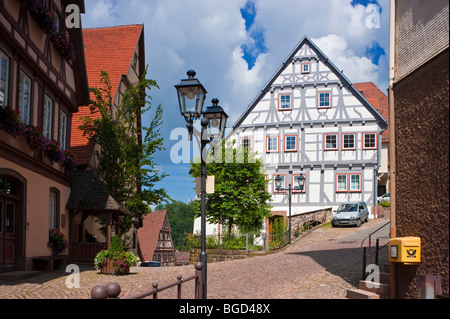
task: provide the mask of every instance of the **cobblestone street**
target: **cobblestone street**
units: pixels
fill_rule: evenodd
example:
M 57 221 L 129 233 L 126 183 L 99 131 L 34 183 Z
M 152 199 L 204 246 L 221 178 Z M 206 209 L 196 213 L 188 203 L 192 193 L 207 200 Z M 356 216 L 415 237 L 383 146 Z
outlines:
M 208 264 L 208 299 L 344 299 L 347 288 L 354 288 L 360 279 L 362 270 L 362 260 L 361 241 L 371 232 L 387 223 L 389 219 L 377 219 L 365 224 L 360 228 L 334 228 L 328 227 L 320 228 L 296 241 L 289 247 L 277 253 L 258 257 L 234 261 Z M 121 297 L 131 296 L 151 289 L 153 281 L 162 286 L 176 281 L 177 276 L 181 275 L 186 278 L 194 274 L 194 267 L 190 265 L 182 267 L 154 268 L 132 268 L 130 275 L 119 277 L 104 276 L 91 268 L 81 268 L 80 289 L 67 289 L 66 284 L 67 274 L 63 272 L 45 273 L 40 276 L 18 282 L 0 281 L 0 299 L 88 299 L 92 288 L 98 284 L 106 284 L 112 281 L 118 282 L 122 288 Z M 183 298 L 193 298 L 193 283 L 183 285 Z M 159 294 L 160 298 L 175 298 L 176 288 Z M 388 242 L 384 234 L 381 243 Z

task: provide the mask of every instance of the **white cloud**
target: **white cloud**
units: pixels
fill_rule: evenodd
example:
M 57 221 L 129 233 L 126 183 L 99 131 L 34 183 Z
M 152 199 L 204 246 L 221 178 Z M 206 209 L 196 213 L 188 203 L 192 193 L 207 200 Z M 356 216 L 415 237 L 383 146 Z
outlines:
M 316 39 L 311 39 L 328 57 L 344 74 L 352 83 L 365 82 L 377 82 L 379 77 L 378 66 L 373 64 L 371 60 L 364 56 L 362 57 L 355 55 L 352 49 L 349 48 L 348 43 L 345 38 L 332 34 Z
M 242 44 L 252 44 L 252 37 L 246 32 L 245 23 L 240 11 L 248 0 L 126 0 L 87 0 L 86 5 L 87 12 L 83 17 L 83 26 L 88 27 L 97 27 L 145 23 L 146 59 L 150 69 L 149 77 L 157 81 L 161 89 L 152 91 L 153 104 L 162 104 L 165 110 L 163 134 L 168 137 L 172 128 L 184 127 L 185 123 L 178 112 L 178 103 L 175 90 L 173 86 L 185 77 L 187 69 L 195 69 L 198 78 L 209 92 L 207 102 L 216 97 L 220 100 L 220 104 L 230 116 L 229 128 L 237 120 L 305 34 L 316 41 L 318 45 L 352 82 L 373 81 L 383 90 L 387 87 L 387 57 L 381 57 L 379 66 L 374 65 L 371 60 L 365 57 L 367 48 L 378 42 L 388 53 L 388 12 L 389 0 L 379 0 L 382 11 L 380 29 L 367 28 L 365 24 L 367 14 L 363 6 L 351 7 L 351 0 L 322 0 L 318 1 L 298 0 L 254 0 L 257 15 L 252 30 L 257 29 L 263 32 L 266 49 L 258 58 L 254 67 L 250 71 L 243 57 Z M 174 143 L 167 138 L 165 144 L 167 151 L 159 155 L 161 161 L 169 161 L 170 148 Z

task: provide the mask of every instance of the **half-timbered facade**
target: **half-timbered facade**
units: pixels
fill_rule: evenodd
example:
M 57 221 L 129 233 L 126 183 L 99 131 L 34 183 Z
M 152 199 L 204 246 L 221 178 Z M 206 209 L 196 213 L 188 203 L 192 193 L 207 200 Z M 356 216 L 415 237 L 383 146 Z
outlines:
M 387 129 L 387 122 L 342 73 L 308 37 L 304 37 L 263 89 L 234 125 L 233 130 L 228 136 L 228 140 L 235 140 L 238 147 L 249 148 L 260 156 L 263 160 L 269 185 L 267 190 L 273 194 L 273 216 L 288 216 L 288 188 L 296 188 L 298 179 L 302 174 L 306 179 L 304 190 L 294 189 L 292 195 L 292 216 L 331 207 L 335 208 L 343 202 L 361 200 L 365 201 L 370 208 L 376 205 L 377 188 L 377 172 L 380 165 L 381 133 Z M 283 178 L 282 189 L 278 192 L 275 187 L 275 178 L 279 175 Z
M 165 266 L 173 266 L 175 262 L 175 254 L 170 224 L 167 212 L 168 211 L 165 210 L 161 211 L 152 212 L 145 217 L 143 223 L 143 227 L 138 230 L 138 247 L 139 257 L 142 262 L 158 261 Z
M 71 118 L 80 105 L 89 103 L 89 93 L 87 81 L 81 28 L 68 28 L 65 23 L 66 2 L 59 0 L 27 1 L 22 0 L 0 0 L 0 272 L 18 269 L 32 269 L 34 260 L 53 255 L 49 242 L 49 229 L 56 229 L 68 236 L 68 213 L 65 206 L 70 194 L 70 183 L 69 170 L 75 165 L 67 151 L 70 147 L 70 132 Z M 84 0 L 72 1 L 83 14 Z

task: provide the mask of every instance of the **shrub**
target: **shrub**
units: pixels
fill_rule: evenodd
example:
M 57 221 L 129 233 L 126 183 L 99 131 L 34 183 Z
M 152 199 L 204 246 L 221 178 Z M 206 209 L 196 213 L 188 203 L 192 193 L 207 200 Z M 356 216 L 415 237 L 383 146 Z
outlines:
M 120 253 L 124 251 L 124 249 L 121 241 L 118 235 L 114 235 L 112 239 L 109 251 L 111 251 L 120 252 Z

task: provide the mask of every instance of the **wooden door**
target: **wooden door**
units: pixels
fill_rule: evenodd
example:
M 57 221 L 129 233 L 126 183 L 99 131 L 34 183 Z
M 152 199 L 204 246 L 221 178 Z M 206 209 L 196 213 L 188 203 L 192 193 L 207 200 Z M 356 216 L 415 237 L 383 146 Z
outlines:
M 16 258 L 17 221 L 19 205 L 20 202 L 17 196 L 17 186 L 14 182 L 4 178 L 0 182 L 0 270 L 14 269 Z

